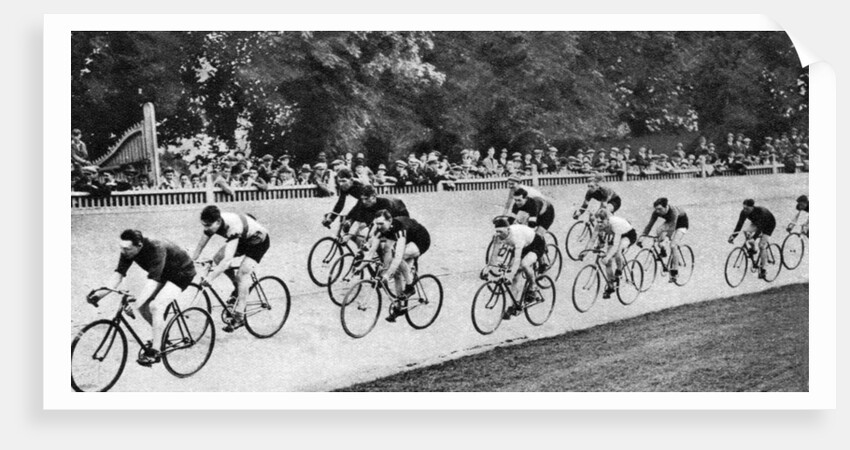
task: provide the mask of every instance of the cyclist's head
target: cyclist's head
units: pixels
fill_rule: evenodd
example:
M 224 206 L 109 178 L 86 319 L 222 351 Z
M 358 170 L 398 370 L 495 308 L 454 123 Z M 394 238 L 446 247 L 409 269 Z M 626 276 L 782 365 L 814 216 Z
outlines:
M 135 256 L 141 249 L 144 237 L 141 231 L 132 229 L 125 229 L 120 236 L 121 241 L 120 246 L 122 254 L 131 258 Z
M 375 204 L 377 199 L 376 192 L 373 186 L 367 184 L 363 189 L 361 193 L 360 200 L 365 206 L 370 207 Z
M 508 178 L 508 187 L 512 189 L 513 188 L 520 183 L 521 179 L 519 175 L 515 174 L 511 174 Z
M 661 214 L 665 214 L 667 212 L 668 208 L 668 199 L 665 197 L 661 197 L 656 200 L 653 204 L 653 206 L 657 212 Z
M 755 204 L 753 199 L 745 199 L 743 203 L 743 209 L 747 212 L 751 211 L 754 208 Z
M 500 216 L 493 219 L 493 222 L 495 229 L 496 234 L 501 238 L 504 238 L 508 234 L 509 230 L 509 221 L 507 217 L 503 216 Z
M 382 209 L 377 212 L 375 218 L 373 222 L 376 227 L 377 228 L 382 231 L 386 231 L 391 225 L 392 220 L 392 216 L 388 210 Z
M 207 205 L 202 211 L 200 217 L 201 222 L 206 231 L 214 232 L 217 231 L 221 217 L 221 211 L 217 206 L 213 205 Z
M 607 223 L 610 217 L 610 213 L 607 209 L 603 208 L 600 208 L 595 214 L 596 218 L 602 223 Z
M 353 175 L 351 169 L 347 168 L 348 167 L 343 167 L 338 171 L 337 176 L 337 182 L 343 190 L 347 190 L 351 186 Z
M 515 204 L 521 207 L 524 206 L 528 198 L 528 193 L 525 189 L 521 188 L 517 188 L 513 194 Z
M 797 203 L 803 203 L 808 204 L 809 201 L 807 195 L 802 195 L 797 198 Z

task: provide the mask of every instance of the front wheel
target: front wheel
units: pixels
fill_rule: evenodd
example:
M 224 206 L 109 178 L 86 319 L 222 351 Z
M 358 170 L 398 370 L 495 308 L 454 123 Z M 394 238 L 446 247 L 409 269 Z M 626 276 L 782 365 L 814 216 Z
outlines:
M 801 262 L 805 252 L 805 242 L 799 233 L 791 233 L 786 236 L 783 242 L 781 249 L 782 261 L 782 265 L 788 270 L 793 270 L 797 268 Z
M 120 377 L 125 366 L 128 352 L 126 335 L 122 329 L 109 320 L 98 320 L 87 325 L 79 332 L 72 342 L 71 349 L 71 384 L 73 389 L 78 392 L 105 392 L 112 388 Z
M 376 324 L 380 314 L 382 301 L 380 289 L 378 283 L 372 280 L 362 280 L 351 287 L 349 291 L 343 299 L 343 303 L 340 309 L 340 317 L 342 326 L 345 333 L 353 338 L 361 338 L 365 336 L 373 329 Z
M 724 273 L 727 284 L 731 287 L 734 288 L 738 287 L 743 281 L 746 275 L 748 267 L 748 259 L 745 249 L 742 247 L 735 247 L 729 254 L 726 260 Z
M 549 276 L 556 280 L 558 280 L 562 271 L 562 266 L 563 262 L 560 249 L 555 244 L 548 244 L 546 247 L 546 254 L 548 261 L 548 266 L 544 274 Z
M 201 308 L 193 307 L 182 311 L 179 315 L 173 316 L 164 329 L 161 347 L 161 353 L 163 364 L 167 371 L 178 378 L 185 378 L 198 372 L 209 360 L 215 344 L 215 329 L 212 318 L 208 312 Z
M 782 251 L 778 244 L 773 243 L 767 247 L 764 261 L 765 277 L 765 282 L 773 282 L 778 276 L 782 268 Z
M 423 275 L 417 279 L 415 283 L 416 293 L 407 299 L 407 307 L 405 311 L 405 315 L 408 323 L 415 329 L 422 329 L 426 328 L 432 324 L 440 313 L 443 301 L 443 288 L 438 278 L 432 275 Z
M 565 240 L 565 249 L 568 257 L 574 261 L 578 261 L 580 253 L 591 246 L 593 235 L 591 226 L 587 222 L 579 221 L 572 225 L 568 231 Z
M 355 258 L 354 255 L 345 254 L 336 259 L 329 272 L 329 277 L 327 283 L 328 294 L 331 301 L 338 306 L 342 305 L 343 298 L 354 284 L 360 281 L 364 278 L 364 272 L 355 273 L 353 263 Z
M 600 275 L 596 265 L 590 264 L 582 268 L 575 277 L 572 289 L 572 298 L 573 304 L 577 311 L 582 313 L 586 312 L 593 306 L 597 299 L 601 285 Z
M 495 281 L 489 281 L 481 285 L 482 286 L 476 292 L 472 302 L 471 315 L 473 325 L 476 331 L 483 335 L 488 335 L 494 332 L 499 326 L 502 320 L 505 306 L 506 287 L 502 284 Z
M 651 288 L 655 281 L 658 269 L 656 260 L 653 251 L 647 248 L 644 248 L 639 251 L 633 259 L 638 262 L 643 270 L 643 280 L 641 292 L 646 292 Z
M 677 264 L 676 268 L 678 272 L 674 283 L 679 286 L 683 286 L 688 283 L 693 273 L 695 261 L 694 253 L 691 247 L 687 245 L 680 245 L 677 250 Z
M 289 315 L 291 302 L 288 288 L 284 282 L 275 276 L 267 276 L 260 279 L 251 286 L 246 301 L 245 317 L 247 330 L 254 336 L 258 338 L 268 338 L 275 335 L 284 325 Z
M 556 294 L 554 282 L 549 276 L 541 275 L 536 280 L 538 291 L 537 295 L 528 303 L 524 309 L 525 316 L 532 325 L 539 326 L 546 322 L 550 318 L 553 311 L 556 299 Z
M 338 243 L 336 239 L 332 237 L 324 237 L 316 242 L 311 249 L 308 255 L 308 274 L 313 283 L 320 287 L 325 287 L 329 276 L 329 271 L 334 260 L 344 253 L 345 251 L 342 245 Z

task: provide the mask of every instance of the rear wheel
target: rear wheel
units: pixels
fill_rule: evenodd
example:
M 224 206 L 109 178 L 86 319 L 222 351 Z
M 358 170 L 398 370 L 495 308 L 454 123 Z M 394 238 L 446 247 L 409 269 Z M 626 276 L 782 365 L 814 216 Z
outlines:
M 432 275 L 423 275 L 417 279 L 415 283 L 416 293 L 407 299 L 407 307 L 405 314 L 407 320 L 411 327 L 415 329 L 422 329 L 426 328 L 432 324 L 440 313 L 443 301 L 443 288 L 438 278 Z
M 503 284 L 493 281 L 489 281 L 481 285 L 477 291 L 473 299 L 471 313 L 472 322 L 476 331 L 483 335 L 488 335 L 495 331 L 499 326 L 502 320 L 505 304 L 505 288 Z
M 549 265 L 544 274 L 550 276 L 555 280 L 559 279 L 562 269 L 563 262 L 560 249 L 555 244 L 548 244 L 546 247 L 546 253 Z
M 648 247 L 640 250 L 636 256 L 632 259 L 638 262 L 643 270 L 642 288 L 641 292 L 646 292 L 651 288 L 655 281 L 658 269 L 656 260 L 652 251 Z
M 554 282 L 549 276 L 541 275 L 536 280 L 538 289 L 538 293 L 535 297 L 532 302 L 525 307 L 524 312 L 527 319 L 532 325 L 539 326 L 546 322 L 550 317 L 554 309 L 556 298 Z
M 185 310 L 171 318 L 164 330 L 160 352 L 162 357 L 163 364 L 167 371 L 178 378 L 184 378 L 195 374 L 205 365 L 212 353 L 215 342 L 215 329 L 212 318 L 208 312 L 201 308 L 193 307 Z
M 764 261 L 765 277 L 765 281 L 772 282 L 777 278 L 782 268 L 782 251 L 778 244 L 773 243 L 767 247 Z
M 308 254 L 308 273 L 313 283 L 321 287 L 325 287 L 328 280 L 329 271 L 334 260 L 345 252 L 342 245 L 340 245 L 334 237 L 324 237 L 315 243 Z
M 105 392 L 112 388 L 120 377 L 125 366 L 128 352 L 126 335 L 120 327 L 108 320 L 98 320 L 87 325 L 79 332 L 72 342 L 71 349 L 71 380 L 72 388 L 78 392 Z
M 285 283 L 277 277 L 267 276 L 260 279 L 251 286 L 246 301 L 245 317 L 247 330 L 257 338 L 268 338 L 275 335 L 284 326 L 290 311 L 290 294 Z
M 729 254 L 726 260 L 724 273 L 727 284 L 731 287 L 734 288 L 738 287 L 743 281 L 746 275 L 748 267 L 748 258 L 743 247 L 735 247 Z
M 349 291 L 343 299 L 343 304 L 340 310 L 340 315 L 342 327 L 346 334 L 353 338 L 361 338 L 368 334 L 375 326 L 379 317 L 381 308 L 381 294 L 377 282 L 372 280 L 362 280 L 354 285 Z
M 678 259 L 676 268 L 678 272 L 674 283 L 679 286 L 683 286 L 688 283 L 693 273 L 695 261 L 694 253 L 691 247 L 687 245 L 680 245 L 676 251 L 679 253 L 677 255 Z
M 575 277 L 572 289 L 572 300 L 576 310 L 583 313 L 589 310 L 594 304 L 598 296 L 601 284 L 600 275 L 596 266 L 591 264 L 582 268 Z
M 554 233 L 548 230 L 546 230 L 544 237 L 545 241 L 547 245 L 554 245 L 555 247 L 559 247 L 559 243 L 557 238 Z
M 626 262 L 617 290 L 617 296 L 621 304 L 626 305 L 632 304 L 643 290 L 643 277 L 644 271 L 639 262 L 635 260 L 631 260 Z
M 364 275 L 362 271 L 356 274 L 354 271 L 354 256 L 349 254 L 345 254 L 335 260 L 331 267 L 327 284 L 328 295 L 332 302 L 338 306 L 341 306 L 344 297 L 353 285 L 363 279 Z
M 797 268 L 801 262 L 805 252 L 805 242 L 799 233 L 790 233 L 785 238 L 781 247 L 782 261 L 782 265 L 789 270 L 793 270 Z
M 587 222 L 580 221 L 573 224 L 568 231 L 565 240 L 565 248 L 568 258 L 578 262 L 580 253 L 591 245 L 591 242 L 593 235 L 591 227 Z

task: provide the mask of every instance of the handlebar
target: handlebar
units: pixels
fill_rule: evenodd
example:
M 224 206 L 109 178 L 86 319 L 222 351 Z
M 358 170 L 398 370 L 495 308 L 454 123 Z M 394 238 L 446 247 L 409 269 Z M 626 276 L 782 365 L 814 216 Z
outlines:
M 109 293 L 113 293 L 118 294 L 122 296 L 122 301 L 121 299 L 122 307 L 137 300 L 127 291 L 114 289 L 106 287 L 101 287 L 92 290 L 86 297 L 86 301 L 90 304 L 97 308 L 99 307 L 98 303 L 102 298 L 99 299 L 94 297 L 95 294 L 101 291 L 106 291 Z

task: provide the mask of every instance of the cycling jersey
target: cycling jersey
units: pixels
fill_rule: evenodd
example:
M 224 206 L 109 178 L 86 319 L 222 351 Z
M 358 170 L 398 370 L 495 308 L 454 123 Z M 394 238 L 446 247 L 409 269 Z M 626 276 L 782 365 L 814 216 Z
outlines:
M 734 230 L 735 234 L 740 231 L 745 220 L 749 220 L 757 230 L 757 232 L 770 236 L 775 228 L 776 222 L 774 216 L 767 208 L 756 205 L 748 215 L 745 210 L 741 211 L 739 218 Z
M 239 239 L 239 244 L 257 245 L 263 243 L 268 236 L 268 232 L 266 228 L 257 222 L 254 218 L 247 214 L 222 212 L 221 217 L 222 224 L 214 234 L 205 229 L 204 233 L 209 236 L 216 234 L 222 236 L 228 241 Z
M 426 228 L 420 224 L 415 220 L 408 217 L 394 217 L 389 228 L 383 232 L 379 231 L 378 233 L 382 238 L 395 241 L 405 237 L 405 243 L 415 243 L 419 249 L 421 255 L 425 253 L 430 246 L 430 235 Z
M 602 186 L 598 186 L 595 188 L 591 188 L 586 192 L 585 199 L 580 209 L 580 213 L 584 212 L 590 200 L 594 199 L 598 201 L 603 205 L 607 203 L 612 205 L 612 212 L 616 212 L 621 206 L 621 199 L 612 189 Z
M 529 196 L 523 207 L 519 207 L 515 201 L 511 212 L 515 215 L 521 211 L 526 213 L 529 218 L 536 217 L 536 225 L 548 230 L 548 228 L 553 224 L 555 213 L 554 208 L 549 202 L 542 198 Z
M 126 276 L 127 271 L 133 262 L 148 273 L 148 278 L 159 283 L 170 282 L 183 289 L 189 286 L 196 274 L 194 265 L 190 256 L 186 251 L 169 241 L 143 238 L 141 250 L 132 258 L 121 255 L 116 270 L 122 277 Z
M 387 210 L 392 217 L 409 217 L 409 214 L 404 203 L 401 199 L 380 197 L 376 197 L 376 201 L 371 207 L 367 207 L 362 201 L 358 202 L 351 210 L 347 216 L 349 220 L 370 224 L 374 219 L 378 211 Z
M 689 225 L 686 212 L 683 209 L 670 205 L 666 214 L 659 214 L 657 211 L 653 210 L 650 220 L 643 232 L 644 235 L 648 235 L 652 228 L 658 218 L 663 218 L 665 226 L 670 227 L 675 225 L 675 229 L 688 228 Z
M 340 214 L 345 204 L 346 200 L 346 196 L 350 196 L 359 202 L 360 198 L 361 198 L 363 189 L 365 186 L 362 182 L 354 178 L 351 183 L 352 183 L 348 190 L 342 191 L 340 187 L 339 192 L 339 197 L 333 209 L 333 213 Z

